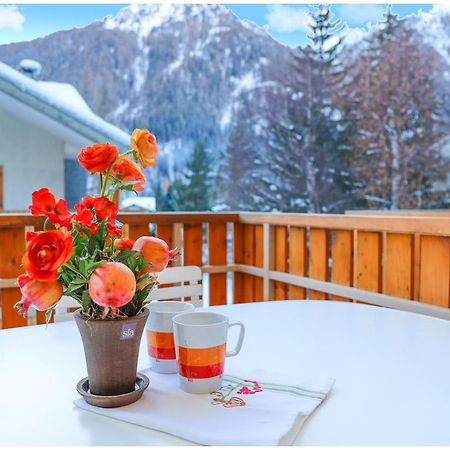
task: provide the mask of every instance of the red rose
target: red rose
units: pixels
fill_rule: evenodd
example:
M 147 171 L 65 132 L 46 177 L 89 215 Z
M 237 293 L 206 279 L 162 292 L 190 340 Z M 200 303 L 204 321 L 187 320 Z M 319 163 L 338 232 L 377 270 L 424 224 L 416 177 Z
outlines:
M 81 150 L 78 156 L 78 159 L 81 166 L 91 173 L 99 173 L 107 170 L 119 155 L 118 149 L 114 145 L 107 143 L 98 143 Z
M 26 252 L 22 259 L 22 263 L 28 275 L 33 278 L 40 281 L 53 281 L 57 279 L 57 270 L 70 259 L 72 255 L 73 245 L 73 239 L 69 234 L 60 230 L 53 230 L 30 234 L 26 237 L 30 239 L 27 243 Z
M 111 223 L 108 223 L 107 225 L 108 233 L 113 236 L 121 236 L 122 232 L 122 228 Z
M 97 229 L 97 225 L 94 221 L 94 215 L 92 211 L 86 207 L 80 202 L 74 206 L 76 212 L 75 217 L 76 222 L 78 222 L 81 226 L 88 227 L 92 233 L 95 233 Z
M 119 250 L 132 249 L 133 246 L 135 241 L 130 239 L 124 239 L 126 238 L 122 239 L 119 239 L 115 240 L 114 245 L 115 250 Z
M 96 199 L 96 197 L 89 196 L 85 196 L 81 199 L 80 204 L 84 207 L 89 209 L 93 209 Z
M 72 217 L 72 214 L 68 211 L 66 202 L 63 198 L 56 202 L 54 195 L 46 188 L 42 188 L 32 193 L 32 203 L 29 207 L 30 212 L 34 215 L 45 215 L 49 219 L 51 223 L 67 227 L 69 224 Z
M 108 223 L 114 223 L 118 212 L 118 209 L 114 202 L 110 201 L 107 197 L 100 197 L 95 199 L 93 206 L 97 217 L 101 221 L 108 219 Z
M 136 182 L 133 186 L 133 190 L 137 192 L 142 192 L 144 189 L 143 185 L 145 182 L 145 177 L 138 165 L 129 159 L 125 158 L 122 158 L 115 162 L 111 169 L 111 175 L 119 180 L 124 183 L 129 182 Z
M 96 233 L 98 226 L 98 222 L 106 220 L 109 233 L 113 235 L 121 235 L 121 229 L 115 225 L 118 211 L 116 204 L 105 197 L 97 197 L 85 196 L 79 203 L 75 205 L 76 214 L 75 215 L 75 220 L 81 225 L 89 228 L 92 233 Z

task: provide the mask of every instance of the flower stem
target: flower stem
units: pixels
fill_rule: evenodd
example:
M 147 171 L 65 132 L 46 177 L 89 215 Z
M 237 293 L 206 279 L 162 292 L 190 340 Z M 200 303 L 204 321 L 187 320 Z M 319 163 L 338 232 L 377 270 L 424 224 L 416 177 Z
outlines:
M 114 164 L 121 159 L 133 153 L 133 150 L 128 150 L 128 151 L 124 153 L 119 155 L 108 168 L 105 174 L 104 179 L 102 175 L 100 175 L 101 179 L 101 190 L 100 195 L 101 197 L 105 196 L 105 194 L 108 183 L 110 172 Z

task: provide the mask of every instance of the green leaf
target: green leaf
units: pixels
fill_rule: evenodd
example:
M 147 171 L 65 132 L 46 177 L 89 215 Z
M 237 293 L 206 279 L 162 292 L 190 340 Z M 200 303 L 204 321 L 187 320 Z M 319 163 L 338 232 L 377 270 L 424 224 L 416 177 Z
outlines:
M 88 290 L 84 290 L 82 294 L 82 299 L 81 303 L 83 312 L 88 312 L 89 309 L 91 305 L 91 299 Z
M 52 307 L 46 310 L 45 315 L 46 324 L 47 326 L 50 322 L 52 315 L 53 312 L 55 308 L 55 306 Z

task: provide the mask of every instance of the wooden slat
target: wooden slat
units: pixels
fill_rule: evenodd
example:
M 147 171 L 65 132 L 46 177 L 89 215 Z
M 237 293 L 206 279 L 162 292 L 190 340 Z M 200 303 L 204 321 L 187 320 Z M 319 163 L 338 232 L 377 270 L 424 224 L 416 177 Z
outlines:
M 328 277 L 328 235 L 327 230 L 311 228 L 310 233 L 310 242 L 309 265 L 309 275 L 310 277 L 318 280 L 327 281 Z M 322 292 L 314 291 L 310 291 L 309 295 L 310 299 L 318 299 L 323 300 L 327 299 L 327 294 Z
M 244 244 L 243 263 L 249 265 L 255 265 L 255 225 L 244 225 Z M 246 273 L 243 277 L 243 296 L 242 301 L 245 303 L 254 301 L 254 277 Z
M 288 268 L 288 231 L 286 226 L 275 226 L 274 229 L 274 238 L 275 242 L 274 249 L 274 270 L 283 272 L 287 272 Z M 274 288 L 274 300 L 286 300 L 288 297 L 288 285 L 285 283 L 277 281 L 273 282 Z
M 227 262 L 227 224 L 215 223 L 213 224 L 208 224 L 208 265 L 225 265 Z M 225 305 L 227 301 L 227 273 L 215 274 L 211 273 L 209 276 L 209 284 L 210 288 L 209 297 L 209 302 L 211 306 L 220 305 Z
M 184 265 L 193 265 L 201 267 L 202 266 L 203 244 L 203 228 L 202 224 L 185 224 L 183 228 L 183 259 Z
M 449 307 L 449 303 L 450 249 L 449 245 L 450 238 L 446 237 L 422 236 L 421 241 L 421 253 L 420 258 L 421 262 L 420 285 L 420 301 L 438 306 Z
M 332 235 L 332 246 L 331 250 L 332 256 L 332 264 L 331 281 L 334 283 L 346 286 L 352 286 L 353 278 L 353 234 L 351 231 L 335 230 Z M 332 296 L 333 300 L 345 301 L 349 299 L 337 296 Z
M 383 274 L 384 274 L 383 293 L 408 299 L 412 299 L 413 259 L 413 236 L 405 234 L 395 234 L 387 233 L 385 240 Z
M 244 258 L 244 225 L 237 223 L 233 223 L 232 227 L 233 237 L 233 263 L 238 264 L 243 264 Z M 244 273 L 236 272 L 233 275 L 233 303 L 242 303 L 243 301 Z
M 354 286 L 358 288 L 376 292 L 381 292 L 381 239 L 379 233 L 367 232 L 357 232 L 356 236 L 355 261 Z
M 450 320 L 450 309 L 418 302 L 406 301 L 404 299 L 388 295 L 332 283 L 327 281 L 321 281 L 310 278 L 283 272 L 270 271 L 269 275 L 271 279 L 293 285 L 301 286 L 306 288 L 347 298 L 351 298 L 359 301 L 363 303 L 419 313 Z M 236 269 L 244 273 L 248 273 L 257 276 L 264 276 L 264 269 L 244 265 L 240 265 Z
M 262 268 L 264 265 L 264 234 L 263 225 L 255 225 L 254 245 L 255 251 L 255 259 L 254 263 L 256 267 Z M 264 282 L 263 278 L 259 277 L 254 277 L 254 294 L 253 301 L 262 301 L 264 298 Z
M 294 227 L 290 227 L 289 234 L 289 272 L 293 274 L 305 276 L 306 272 L 307 260 L 306 237 L 306 231 L 304 228 Z M 290 285 L 289 288 L 289 299 L 306 299 L 306 290 L 302 287 Z
M 20 267 L 22 257 L 25 251 L 25 230 L 23 226 L 5 229 L 0 229 L 0 247 L 1 251 L 0 266 L 0 278 L 13 278 L 24 272 Z M 23 326 L 27 325 L 27 320 L 17 314 L 13 307 L 16 302 L 20 300 L 21 296 L 19 288 L 9 288 L 1 291 L 2 324 L 2 328 L 7 328 Z
M 156 237 L 162 239 L 168 244 L 169 248 L 173 248 L 173 225 L 169 224 L 157 224 L 156 229 Z
M 421 248 L 421 236 L 418 234 L 413 234 L 413 253 L 412 257 L 413 259 L 413 299 L 419 302 L 420 296 L 420 262 L 421 256 L 420 252 Z
M 128 233 L 129 239 L 135 240 L 142 236 L 149 236 L 150 232 L 149 231 L 149 224 L 148 224 L 142 223 L 144 224 L 136 224 L 128 225 Z

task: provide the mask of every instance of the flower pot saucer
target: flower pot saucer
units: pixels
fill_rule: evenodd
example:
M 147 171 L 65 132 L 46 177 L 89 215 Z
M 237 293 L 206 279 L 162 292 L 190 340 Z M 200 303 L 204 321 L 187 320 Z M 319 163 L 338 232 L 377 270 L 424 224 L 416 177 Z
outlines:
M 137 373 L 137 376 L 135 386 L 135 390 L 125 394 L 105 396 L 92 394 L 89 389 L 89 382 L 88 377 L 84 378 L 77 383 L 77 392 L 84 398 L 86 402 L 94 406 L 109 408 L 118 407 L 128 405 L 135 402 L 140 399 L 143 393 L 150 383 L 148 377 L 141 373 Z

